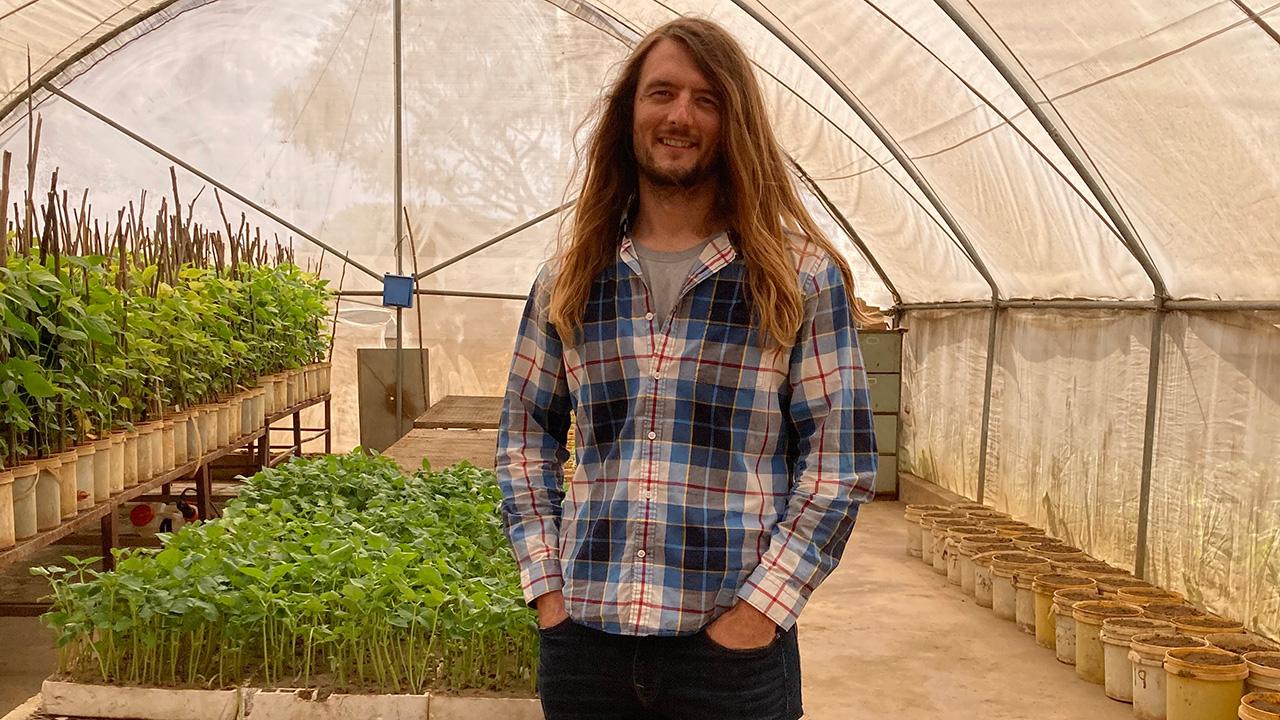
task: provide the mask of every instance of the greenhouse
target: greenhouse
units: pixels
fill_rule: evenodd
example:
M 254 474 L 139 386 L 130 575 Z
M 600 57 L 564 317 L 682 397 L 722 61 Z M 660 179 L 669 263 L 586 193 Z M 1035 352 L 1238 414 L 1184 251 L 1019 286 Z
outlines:
M 851 269 L 857 307 L 871 313 L 856 334 L 874 432 L 874 500 L 861 508 L 842 560 L 797 620 L 806 718 L 1280 718 L 1280 33 L 1280 5 L 1257 0 L 321 0 L 0 0 L 0 718 L 539 718 L 540 626 L 505 521 L 502 464 L 515 347 L 531 288 L 574 224 L 586 151 L 608 88 L 649 32 L 683 16 L 714 20 L 745 49 L 795 195 Z M 576 425 L 567 431 L 566 485 L 588 477 L 599 458 Z

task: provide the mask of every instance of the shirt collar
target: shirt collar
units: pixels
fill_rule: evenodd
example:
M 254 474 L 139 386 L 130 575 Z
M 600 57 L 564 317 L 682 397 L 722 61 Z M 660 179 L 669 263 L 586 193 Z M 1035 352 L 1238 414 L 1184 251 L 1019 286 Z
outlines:
M 727 266 L 736 258 L 736 250 L 733 246 L 728 230 L 713 236 L 702 250 L 686 284 L 686 288 L 693 286 Z M 641 276 L 640 263 L 632 238 L 629 234 L 623 236 L 619 251 L 619 259 L 637 274 Z

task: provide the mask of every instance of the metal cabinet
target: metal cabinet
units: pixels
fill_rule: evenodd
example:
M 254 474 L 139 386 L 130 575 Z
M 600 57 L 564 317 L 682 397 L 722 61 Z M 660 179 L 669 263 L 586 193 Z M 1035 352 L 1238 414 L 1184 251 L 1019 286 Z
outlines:
M 901 399 L 901 372 L 904 329 L 890 330 L 863 330 L 858 332 L 858 339 L 868 383 L 878 449 L 878 469 L 875 490 L 877 496 L 896 497 L 898 492 L 897 463 L 899 432 L 899 411 Z

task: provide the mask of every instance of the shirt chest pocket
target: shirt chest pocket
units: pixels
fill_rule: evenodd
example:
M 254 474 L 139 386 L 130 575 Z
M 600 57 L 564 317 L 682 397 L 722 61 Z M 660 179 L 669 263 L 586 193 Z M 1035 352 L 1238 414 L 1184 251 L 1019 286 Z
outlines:
M 780 349 L 763 350 L 757 346 L 756 334 L 744 328 L 730 328 L 724 332 L 711 327 L 697 351 L 695 377 L 698 384 L 713 385 L 726 390 L 751 390 L 757 393 L 766 392 L 775 393 L 780 390 L 786 378 L 786 365 L 787 351 Z

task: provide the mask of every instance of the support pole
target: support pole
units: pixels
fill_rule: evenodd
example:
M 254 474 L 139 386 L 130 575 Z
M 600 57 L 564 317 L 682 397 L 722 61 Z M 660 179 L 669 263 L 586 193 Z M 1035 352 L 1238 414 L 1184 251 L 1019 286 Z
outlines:
M 984 502 L 986 483 L 986 472 L 992 398 L 996 347 L 997 343 L 998 322 L 1001 308 L 997 305 L 991 308 L 991 317 L 988 340 L 984 389 L 984 397 L 981 424 L 980 439 L 980 452 L 976 496 L 976 501 L 980 503 Z
M 876 258 L 850 223 L 807 172 L 792 158 L 791 163 L 795 171 L 831 216 L 842 228 L 862 253 L 879 278 L 889 291 L 896 306 L 900 306 L 902 301 L 901 295 Z
M 347 254 L 320 240 L 284 218 L 269 210 L 187 162 L 113 120 L 49 83 L 47 87 L 49 92 L 61 98 L 86 113 L 196 176 L 228 194 L 251 208 L 321 248 L 333 254 L 371 277 L 381 281 L 382 275 L 353 259 Z
M 404 235 L 403 214 L 403 124 L 402 21 L 402 0 L 393 0 L 393 25 L 394 47 L 393 53 L 394 89 L 393 133 L 394 139 L 394 198 L 396 271 L 398 275 L 403 275 L 403 259 L 402 244 Z M 396 376 L 395 395 L 396 439 L 403 436 L 404 367 L 403 308 L 396 307 Z
M 325 399 L 323 405 L 324 411 L 324 426 L 325 430 L 324 439 L 324 450 L 325 454 L 332 454 L 332 448 L 333 431 L 332 426 L 332 410 L 331 406 L 332 400 L 331 396 Z
M 484 250 L 522 231 L 540 223 L 569 209 L 577 203 L 575 199 L 545 212 L 506 231 L 432 267 L 415 274 L 414 279 L 419 280 L 434 274 L 458 262 Z
M 968 259 L 990 288 L 993 301 L 998 301 L 1001 297 L 999 289 L 982 258 L 977 252 L 963 229 L 908 155 L 861 101 L 827 68 L 793 37 L 764 15 L 755 5 L 747 0 L 732 0 L 736 6 L 769 32 L 785 46 L 829 87 L 878 139 L 908 175 L 937 212 Z
M 115 510 L 117 509 L 113 506 L 100 520 L 101 547 L 102 567 L 104 572 L 109 572 L 115 570 L 115 560 L 112 551 L 119 543 L 117 516 Z
M 413 291 L 415 295 L 480 299 L 490 299 L 527 301 L 528 294 L 472 292 L 439 290 L 419 288 Z M 341 297 L 374 297 L 381 298 L 384 294 L 379 290 L 346 290 L 335 293 Z
M 1154 458 L 1154 447 L 1158 400 L 1159 378 L 1162 356 L 1164 323 L 1167 313 L 1162 306 L 1153 314 L 1146 410 L 1144 428 L 1144 443 L 1137 528 L 1135 576 L 1146 579 L 1146 553 L 1148 542 L 1150 495 Z

